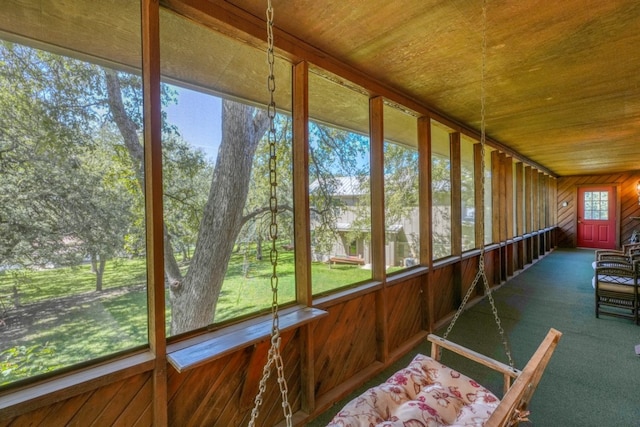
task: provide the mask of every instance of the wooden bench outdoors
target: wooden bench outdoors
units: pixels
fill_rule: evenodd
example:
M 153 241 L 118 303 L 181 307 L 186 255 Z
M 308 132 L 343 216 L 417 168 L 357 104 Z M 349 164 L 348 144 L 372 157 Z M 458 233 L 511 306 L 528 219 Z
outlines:
M 329 260 L 330 264 L 338 264 L 362 265 L 364 265 L 366 261 L 362 258 L 354 256 L 332 256 Z

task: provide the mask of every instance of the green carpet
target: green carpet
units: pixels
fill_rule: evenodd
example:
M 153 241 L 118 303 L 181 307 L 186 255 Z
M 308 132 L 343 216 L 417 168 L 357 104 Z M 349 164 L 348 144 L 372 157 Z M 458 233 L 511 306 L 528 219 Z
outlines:
M 640 328 L 630 320 L 605 316 L 595 319 L 593 289 L 591 283 L 593 250 L 557 249 L 512 279 L 493 293 L 504 330 L 508 335 L 515 366 L 522 369 L 551 326 L 561 331 L 563 335 L 532 400 L 530 422 L 520 424 L 544 427 L 569 426 L 594 427 L 623 426 L 640 427 L 640 358 L 635 354 L 634 347 L 640 343 Z M 489 303 L 486 299 L 462 314 L 449 337 L 453 341 L 505 362 L 506 358 Z M 449 353 L 443 356 L 443 363 L 475 379 L 498 395 L 502 395 L 502 377 L 465 359 Z M 395 371 L 407 365 L 416 353 L 430 354 L 430 346 L 425 342 L 380 375 L 307 425 L 324 426 L 344 404 L 370 387 L 384 381 Z

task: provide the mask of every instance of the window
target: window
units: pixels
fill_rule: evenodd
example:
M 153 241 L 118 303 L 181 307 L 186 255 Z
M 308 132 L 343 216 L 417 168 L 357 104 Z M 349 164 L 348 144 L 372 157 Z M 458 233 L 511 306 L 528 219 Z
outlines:
M 270 122 L 265 108 L 270 96 L 265 82 L 268 68 L 263 59 L 264 52 L 216 33 L 167 11 L 161 10 L 161 66 L 164 82 L 163 172 L 165 236 L 165 267 L 168 284 L 167 300 L 169 335 L 175 335 L 218 323 L 253 315 L 270 309 L 272 302 L 270 279 L 272 271 L 270 253 L 270 149 L 267 136 Z M 275 139 L 277 160 L 278 236 L 276 247 L 278 255 L 279 304 L 295 301 L 292 205 L 291 118 L 289 112 L 291 101 L 291 66 L 282 59 L 275 63 L 276 97 Z
M 356 88 L 349 87 L 335 76 L 326 73 L 310 72 L 309 77 L 309 136 L 309 187 L 312 267 L 311 272 L 313 293 L 317 294 L 366 280 L 371 278 L 370 236 L 371 224 L 370 193 L 370 146 L 368 134 L 369 122 L 369 97 Z
M 385 133 L 384 156 L 385 221 L 385 262 L 388 274 L 415 265 L 419 264 L 419 241 L 420 237 L 419 220 L 419 170 L 417 144 L 417 119 L 413 116 L 398 109 L 385 104 L 384 109 L 384 129 Z
M 474 165 L 474 147 L 475 141 L 463 135 L 461 137 L 461 183 L 462 187 L 461 191 L 462 199 L 461 206 L 462 220 L 462 250 L 465 251 L 476 248 L 475 235 L 475 188 Z
M 589 220 L 608 220 L 609 204 L 608 195 L 608 191 L 584 191 L 584 219 Z
M 493 239 L 492 232 L 493 234 L 492 226 L 493 228 L 492 213 L 492 190 L 491 157 L 492 159 L 491 153 L 495 150 L 485 144 L 484 151 L 484 206 L 485 210 L 484 215 L 484 228 L 485 244 L 492 243 Z
M 90 16 L 106 16 L 107 12 L 74 16 L 75 27 L 50 28 L 57 20 L 49 18 L 64 9 L 49 10 L 47 4 L 40 4 L 33 19 L 17 19 L 16 28 L 2 28 L 21 37 L 11 40 L 0 40 L 0 220 L 0 383 L 7 384 L 146 345 L 148 341 L 144 201 L 144 175 L 141 108 L 142 88 L 139 72 L 139 5 L 129 2 L 110 2 L 109 13 L 121 22 L 116 30 L 106 22 L 92 22 Z M 37 36 L 57 44 L 50 49 L 41 42 L 31 42 Z M 94 57 L 107 58 L 121 68 L 113 69 Z M 103 40 L 94 36 L 103 33 L 115 35 L 115 39 Z M 76 2 L 74 9 L 89 6 L 88 2 Z M 131 53 L 131 57 L 117 56 L 118 51 Z M 101 9 L 106 6 L 92 3 L 89 7 Z M 7 19 L 4 25 L 12 25 L 13 20 Z M 18 13 L 6 8 L 3 13 Z
M 432 147 L 432 154 L 431 158 L 432 170 L 432 237 L 432 244 L 433 260 L 451 255 L 452 251 L 451 240 L 451 172 L 450 149 L 450 130 L 437 122 L 431 121 Z

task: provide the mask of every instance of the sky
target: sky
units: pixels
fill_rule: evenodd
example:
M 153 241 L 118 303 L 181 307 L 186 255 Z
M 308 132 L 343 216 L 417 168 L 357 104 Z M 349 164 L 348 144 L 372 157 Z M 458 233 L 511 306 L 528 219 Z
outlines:
M 215 161 L 221 138 L 221 98 L 183 88 L 172 86 L 178 93 L 178 103 L 166 107 L 167 118 L 169 122 L 177 126 L 180 133 L 185 140 L 196 148 L 202 149 L 208 158 Z

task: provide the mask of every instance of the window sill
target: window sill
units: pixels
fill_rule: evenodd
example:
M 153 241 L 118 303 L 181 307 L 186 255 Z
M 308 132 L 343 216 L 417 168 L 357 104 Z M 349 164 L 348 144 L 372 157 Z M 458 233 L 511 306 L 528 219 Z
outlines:
M 167 349 L 167 358 L 170 364 L 179 372 L 183 372 L 213 361 L 237 350 L 259 342 L 270 336 L 272 327 L 271 316 L 263 316 L 258 319 L 254 319 L 183 341 L 169 345 Z M 327 314 L 327 312 L 316 308 L 299 306 L 292 309 L 281 311 L 279 315 L 279 327 L 281 332 L 304 325 Z
M 155 357 L 149 350 L 140 353 L 124 357 L 123 358 L 61 376 L 15 390 L 8 389 L 5 395 L 0 395 L 0 412 L 3 418 L 11 418 L 21 414 L 94 389 L 99 385 L 104 385 L 144 372 L 154 369 Z

